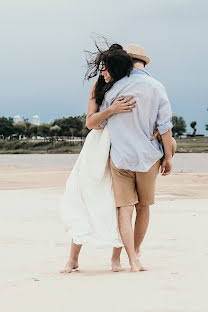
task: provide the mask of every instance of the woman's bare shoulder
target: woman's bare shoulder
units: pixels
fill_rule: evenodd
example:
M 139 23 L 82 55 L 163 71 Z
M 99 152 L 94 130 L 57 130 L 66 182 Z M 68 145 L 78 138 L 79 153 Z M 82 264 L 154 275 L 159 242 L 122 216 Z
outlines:
M 97 81 L 94 81 L 92 84 L 91 90 L 93 90 L 94 91 Z
M 94 94 L 95 88 L 97 81 L 96 81 L 94 82 L 93 82 L 91 87 L 90 96 L 91 99 L 94 98 Z

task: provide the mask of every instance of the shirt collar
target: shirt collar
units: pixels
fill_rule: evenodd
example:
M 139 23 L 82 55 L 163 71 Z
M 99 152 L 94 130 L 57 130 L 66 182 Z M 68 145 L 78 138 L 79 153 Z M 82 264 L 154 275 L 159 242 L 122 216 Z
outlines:
M 140 74 L 145 74 L 150 76 L 151 77 L 150 73 L 145 70 L 137 68 L 133 68 L 131 72 L 131 74 L 135 74 L 139 73 Z

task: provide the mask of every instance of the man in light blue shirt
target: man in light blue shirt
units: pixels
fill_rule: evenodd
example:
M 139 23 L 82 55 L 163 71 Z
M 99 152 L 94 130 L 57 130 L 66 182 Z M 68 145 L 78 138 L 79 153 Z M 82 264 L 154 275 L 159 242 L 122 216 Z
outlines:
M 158 81 L 151 77 L 149 73 L 139 68 L 134 68 L 129 77 L 125 77 L 114 84 L 110 91 L 106 95 L 102 107 L 104 109 L 111 105 L 115 99 L 123 95 L 127 97 L 133 95 L 136 102 L 136 108 L 131 112 L 123 114 L 115 114 L 109 117 L 107 121 L 111 139 L 111 149 L 110 154 L 113 162 L 117 168 L 140 172 L 147 172 L 163 155 L 163 150 L 161 144 L 159 144 L 158 140 L 150 140 L 152 136 L 156 121 L 160 135 L 162 135 L 172 128 L 172 115 L 169 101 L 165 89 Z
M 129 77 L 125 77 L 115 83 L 111 89 L 106 94 L 100 110 L 104 110 L 112 104 L 114 100 L 122 96 L 128 97 L 133 96 L 136 102 L 136 106 L 133 111 L 125 114 L 120 113 L 112 115 L 108 119 L 103 125 L 107 122 L 111 140 L 110 160 L 114 194 L 116 205 L 119 209 L 119 227 L 123 242 L 130 260 L 131 270 L 134 271 L 145 270 L 136 258 L 134 253 L 139 254 L 140 247 L 146 232 L 149 220 L 149 205 L 154 204 L 155 184 L 160 165 L 160 160 L 164 157 L 161 168 L 161 172 L 165 175 L 170 174 L 172 167 L 172 134 L 171 130 L 172 126 L 172 116 L 170 104 L 164 87 L 156 80 L 144 69 L 149 60 L 144 49 L 135 45 L 129 45 L 126 50 L 128 54 L 132 57 L 134 63 L 134 67 Z M 155 126 L 156 122 L 158 130 L 162 138 L 164 150 L 158 140 L 151 140 Z M 136 207 L 137 215 L 134 233 L 131 224 L 131 220 L 134 206 Z M 118 258 L 120 254 L 120 250 L 114 249 L 113 258 Z

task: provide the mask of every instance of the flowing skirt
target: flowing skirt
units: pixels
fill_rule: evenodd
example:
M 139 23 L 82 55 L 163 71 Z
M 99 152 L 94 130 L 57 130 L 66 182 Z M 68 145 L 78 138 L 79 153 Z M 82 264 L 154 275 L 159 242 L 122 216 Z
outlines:
M 118 228 L 117 211 L 114 199 L 112 185 L 112 180 L 109 162 L 110 138 L 107 125 L 104 129 L 98 130 L 93 130 L 88 134 L 81 152 L 66 183 L 66 187 L 61 206 L 61 217 L 67 231 L 75 244 L 91 243 L 97 247 L 102 247 L 107 246 L 118 247 L 122 246 L 122 244 Z

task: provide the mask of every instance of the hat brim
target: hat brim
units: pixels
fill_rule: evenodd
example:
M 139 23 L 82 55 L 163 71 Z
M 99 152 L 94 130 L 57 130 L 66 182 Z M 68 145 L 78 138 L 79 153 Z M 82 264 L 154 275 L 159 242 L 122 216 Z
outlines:
M 147 64 L 151 61 L 150 60 L 147 56 L 137 54 L 129 53 L 127 54 L 133 58 L 139 59 L 145 61 L 146 65 Z

